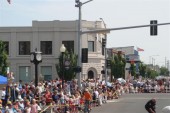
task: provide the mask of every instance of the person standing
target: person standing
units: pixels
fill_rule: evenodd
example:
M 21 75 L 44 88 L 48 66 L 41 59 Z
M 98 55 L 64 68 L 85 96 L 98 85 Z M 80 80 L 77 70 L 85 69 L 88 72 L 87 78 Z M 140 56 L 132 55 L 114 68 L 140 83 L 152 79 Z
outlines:
M 5 99 L 6 92 L 5 89 L 6 91 L 5 87 L 3 87 L 1 95 L 2 104 L 3 108 L 6 104 Z
M 145 105 L 145 109 L 149 112 L 147 113 L 156 113 L 156 109 L 155 111 L 156 107 L 155 109 L 156 105 L 156 99 L 152 98 L 154 99 L 149 100 Z

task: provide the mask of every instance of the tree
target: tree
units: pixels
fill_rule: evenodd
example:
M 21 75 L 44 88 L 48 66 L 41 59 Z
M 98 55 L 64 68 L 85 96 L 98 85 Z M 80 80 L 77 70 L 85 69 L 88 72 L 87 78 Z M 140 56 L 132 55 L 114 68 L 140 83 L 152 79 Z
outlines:
M 63 56 L 64 60 L 63 58 L 64 61 L 67 60 L 70 61 L 70 65 L 68 69 L 67 70 L 64 65 L 64 68 L 64 70 L 62 70 L 62 54 L 59 55 L 59 63 L 56 64 L 56 68 L 58 76 L 59 76 L 61 79 L 63 75 L 63 71 L 64 73 L 64 80 L 69 81 L 73 79 L 73 77 L 74 79 L 76 75 L 75 71 L 75 67 L 77 67 L 77 60 L 78 56 L 71 51 L 70 53 L 67 51 L 66 51 Z M 63 61 L 63 66 L 64 64 L 64 63 Z
M 152 69 L 148 68 L 147 69 L 147 73 L 146 71 L 147 75 L 147 78 L 152 78 L 152 79 L 156 77 L 157 75 L 158 77 L 158 72 Z
M 133 75 L 135 79 L 136 77 L 136 64 L 132 63 L 131 62 L 130 70 L 132 77 Z
M 142 77 L 145 77 L 146 73 L 146 68 L 148 67 L 141 62 L 139 65 L 139 72 Z
M 7 46 L 3 43 L 4 42 L 0 40 L 0 74 L 5 75 L 7 75 L 7 69 L 8 65 L 7 58 L 7 51 L 5 50 L 5 46 Z
M 160 70 L 160 75 L 168 76 L 169 74 L 169 72 L 167 68 L 165 67 L 161 67 Z
M 126 63 L 125 58 L 123 58 L 121 53 L 120 53 L 116 55 L 115 54 L 111 61 L 111 75 L 115 76 L 113 77 L 116 78 L 124 78 L 125 72 L 125 65 Z

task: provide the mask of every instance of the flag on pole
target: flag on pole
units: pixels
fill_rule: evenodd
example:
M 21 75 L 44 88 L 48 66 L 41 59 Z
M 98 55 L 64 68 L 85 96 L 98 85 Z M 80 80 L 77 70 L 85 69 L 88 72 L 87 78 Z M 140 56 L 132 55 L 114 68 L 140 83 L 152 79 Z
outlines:
M 137 51 L 144 51 L 144 49 L 137 47 Z
M 7 0 L 8 3 L 11 4 L 11 0 Z

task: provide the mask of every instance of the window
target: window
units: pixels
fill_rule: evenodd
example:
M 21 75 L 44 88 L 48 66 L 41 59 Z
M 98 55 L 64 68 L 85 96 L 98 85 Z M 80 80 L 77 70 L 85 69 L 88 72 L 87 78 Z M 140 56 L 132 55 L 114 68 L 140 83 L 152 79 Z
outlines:
M 62 41 L 62 45 L 63 43 L 64 45 L 65 46 L 67 51 L 70 53 L 72 51 L 74 54 L 74 41 Z
M 8 56 L 9 54 L 9 42 L 5 41 L 3 42 L 5 45 L 5 50 Z
M 88 51 L 90 52 L 94 52 L 94 41 L 88 41 Z
M 19 66 L 19 80 L 22 80 L 24 83 L 29 82 L 32 80 L 33 80 L 33 76 L 30 75 L 31 69 L 30 71 L 30 66 Z
M 41 73 L 44 78 L 44 80 L 49 81 L 47 80 L 52 80 L 52 67 L 50 66 L 41 66 Z
M 20 41 L 19 44 L 19 55 L 29 55 L 30 53 L 30 41 Z
M 41 41 L 41 50 L 42 54 L 47 55 L 52 55 L 52 41 Z

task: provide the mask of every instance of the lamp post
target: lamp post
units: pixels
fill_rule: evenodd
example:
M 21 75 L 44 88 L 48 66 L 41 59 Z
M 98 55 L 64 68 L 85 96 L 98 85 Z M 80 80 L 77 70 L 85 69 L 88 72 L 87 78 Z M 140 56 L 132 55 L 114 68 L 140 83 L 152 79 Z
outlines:
M 62 68 L 62 88 L 64 88 L 64 62 L 63 64 L 64 60 L 64 56 L 63 58 L 64 54 L 64 53 L 66 49 L 63 43 L 60 48 L 60 52 L 62 53 L 62 60 L 61 64 Z
M 30 62 L 33 63 L 34 63 L 35 67 L 35 87 L 39 86 L 38 85 L 38 65 L 41 61 L 42 63 L 42 52 L 37 51 L 37 50 L 36 48 L 34 52 L 31 52 L 31 57 Z

